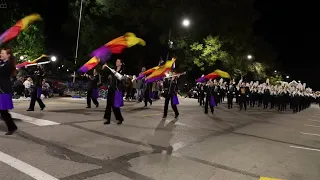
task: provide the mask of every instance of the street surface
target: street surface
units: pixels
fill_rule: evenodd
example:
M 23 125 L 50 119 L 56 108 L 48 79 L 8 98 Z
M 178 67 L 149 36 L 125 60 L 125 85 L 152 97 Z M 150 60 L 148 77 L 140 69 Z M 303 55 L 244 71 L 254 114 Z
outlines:
M 228 110 L 225 103 L 216 108 L 214 115 L 205 115 L 195 99 L 188 99 L 180 98 L 179 110 L 180 114 L 178 121 L 174 120 L 172 111 L 170 106 L 167 120 L 162 120 L 163 100 L 156 101 L 151 107 L 143 108 L 143 104 L 126 102 L 122 110 L 125 120 L 121 126 L 114 121 L 109 125 L 103 125 L 103 117 L 105 102 L 100 100 L 100 108 L 86 109 L 86 101 L 68 98 L 57 98 L 44 101 L 47 107 L 42 113 L 37 105 L 35 112 L 27 112 L 28 101 L 16 102 L 13 114 L 19 129 L 13 136 L 4 136 L 6 129 L 4 123 L 0 122 L 0 180 L 83 180 L 131 180 L 248 180 L 269 179 L 264 177 L 292 180 L 320 180 L 320 106 L 313 105 L 308 109 L 297 114 L 289 112 L 282 113 L 274 110 L 263 110 L 259 108 L 250 109 L 246 112 L 235 109 Z

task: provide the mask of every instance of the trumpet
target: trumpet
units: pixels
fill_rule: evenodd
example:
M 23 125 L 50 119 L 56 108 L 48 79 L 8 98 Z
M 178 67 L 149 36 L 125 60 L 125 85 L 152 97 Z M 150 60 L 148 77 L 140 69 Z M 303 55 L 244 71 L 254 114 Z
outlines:
M 179 76 L 184 75 L 187 73 L 185 72 L 181 73 L 172 75 L 170 75 L 163 78 L 170 78 Z
M 116 71 L 112 69 L 107 65 L 105 65 L 115 76 L 118 80 L 120 80 L 124 79 L 124 76 Z

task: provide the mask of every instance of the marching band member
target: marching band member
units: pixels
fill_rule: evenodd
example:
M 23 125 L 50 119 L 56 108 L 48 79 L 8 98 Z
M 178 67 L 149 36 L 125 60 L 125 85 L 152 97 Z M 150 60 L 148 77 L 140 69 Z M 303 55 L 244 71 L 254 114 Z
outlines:
M 204 84 L 200 84 L 199 89 L 199 94 L 198 92 L 199 96 L 199 98 L 198 96 L 200 106 L 204 105 L 205 103 L 205 90 L 206 86 Z
M 243 82 L 241 85 L 240 90 L 239 98 L 239 102 L 240 110 L 239 108 L 240 112 L 243 108 L 243 106 L 246 112 L 247 108 L 247 98 L 249 95 L 249 87 L 247 87 L 246 83 Z
M 34 86 L 32 87 L 31 98 L 30 105 L 27 111 L 34 111 L 35 103 L 37 101 L 42 111 L 46 107 L 42 100 L 41 101 L 42 87 L 42 82 L 45 75 L 45 73 L 42 65 L 38 65 L 37 68 L 37 69 L 34 73 L 33 78 Z
M 4 120 L 7 127 L 8 131 L 5 135 L 12 135 L 17 129 L 17 127 L 12 118 L 11 115 L 8 110 L 14 109 L 13 105 L 12 96 L 12 83 L 10 79 L 11 76 L 15 76 L 16 74 L 16 62 L 13 55 L 12 51 L 9 49 L 2 49 L 1 51 L 0 72 L 0 113 L 3 120 Z
M 124 120 L 122 116 L 120 108 L 124 105 L 123 100 L 123 94 L 124 85 L 122 81 L 122 80 L 117 79 L 117 78 L 114 73 L 111 73 L 111 74 L 108 79 L 109 79 L 109 85 L 107 97 L 107 103 L 104 116 L 105 121 L 104 124 L 110 124 L 111 114 L 111 108 L 116 118 L 119 122 L 116 124 L 121 124 Z M 124 73 L 124 68 L 123 70 L 122 64 L 123 64 L 121 59 L 117 59 L 116 61 L 116 65 L 115 72 L 122 74 Z M 109 67 L 105 64 L 102 68 L 103 69 L 107 67 Z
M 233 80 L 232 82 L 230 79 L 230 83 L 228 87 L 227 85 L 227 99 L 228 109 L 232 109 L 233 105 L 233 99 L 236 93 L 235 81 Z

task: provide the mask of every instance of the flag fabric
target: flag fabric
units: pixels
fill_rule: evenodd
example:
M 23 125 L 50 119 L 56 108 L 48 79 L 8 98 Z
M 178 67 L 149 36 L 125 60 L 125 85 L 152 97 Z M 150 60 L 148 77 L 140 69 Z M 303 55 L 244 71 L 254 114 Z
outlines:
M 99 64 L 100 60 L 98 59 L 100 58 L 94 57 L 92 58 L 79 69 L 80 72 L 85 73 L 89 71 Z
M 79 69 L 79 71 L 85 73 L 90 70 L 94 68 L 100 62 L 104 64 L 105 63 L 109 60 L 112 54 L 118 54 L 122 53 L 125 48 L 129 48 L 133 46 L 138 44 L 143 46 L 147 45 L 143 39 L 139 38 L 133 33 L 128 32 L 124 35 L 114 39 L 97 49 L 92 52 L 91 55 L 92 59 L 91 59 L 84 65 Z
M 210 80 L 211 79 L 215 79 L 219 77 L 221 75 L 217 74 L 219 73 L 213 72 L 205 76 L 204 77 L 204 78 Z
M 195 82 L 202 83 L 206 81 L 206 78 L 203 77 L 201 77 L 195 80 L 197 81 Z
M 221 76 L 215 71 L 213 72 L 208 74 L 197 79 L 196 82 L 202 83 L 207 81 L 211 79 L 215 79 Z
M 146 76 L 146 80 L 145 82 L 147 83 L 155 81 L 160 80 L 165 76 L 165 74 L 171 70 L 176 60 L 174 57 L 172 60 L 167 60 L 165 64 L 161 66 L 150 74 L 147 78 Z
M 125 48 L 129 48 L 135 45 L 140 45 L 145 46 L 146 44 L 144 40 L 140 38 L 136 37 L 137 36 L 133 33 L 128 32 L 125 35 L 112 40 L 94 51 L 91 54 L 92 57 L 96 57 L 100 59 L 101 63 L 104 63 L 110 59 L 112 53 L 113 54 L 118 54 L 122 53 Z
M 213 72 L 217 73 L 220 77 L 225 78 L 230 78 L 230 77 L 229 73 L 225 72 L 226 71 L 222 71 L 218 69 Z
M 39 60 L 45 57 L 47 57 L 49 56 L 44 54 L 39 57 L 29 62 L 24 62 L 16 65 L 16 68 L 22 68 L 28 65 L 37 63 Z
M 148 75 L 155 71 L 155 70 L 160 68 L 160 66 L 156 66 L 156 67 L 151 68 L 139 74 L 139 76 L 137 78 L 138 80 L 141 79 L 147 75 Z
M 13 26 L 2 34 L 0 37 L 0 45 L 1 45 L 18 36 L 20 32 L 21 32 L 26 29 L 29 25 L 35 21 L 37 21 L 41 20 L 41 16 L 38 14 L 32 14 L 28 16 L 27 16 L 20 20 Z

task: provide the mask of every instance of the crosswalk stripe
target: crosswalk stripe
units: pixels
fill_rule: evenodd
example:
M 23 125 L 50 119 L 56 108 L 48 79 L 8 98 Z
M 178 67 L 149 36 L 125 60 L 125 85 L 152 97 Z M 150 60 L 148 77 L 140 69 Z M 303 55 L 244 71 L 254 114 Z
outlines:
M 312 127 L 320 128 L 320 126 L 312 125 L 305 124 L 305 126 Z
M 22 161 L 11 156 L 0 151 L 0 162 L 2 162 L 16 169 L 33 178 L 36 180 L 58 180 L 58 179 L 40 170 Z
M 289 146 L 292 148 L 301 149 L 313 151 L 317 151 L 320 152 L 320 149 L 309 148 L 298 146 Z
M 311 119 L 309 119 L 309 121 L 318 122 L 320 123 L 320 121 Z
M 319 134 L 308 133 L 300 132 L 301 134 L 308 135 L 316 136 L 320 136 Z
M 20 114 L 12 112 L 11 111 L 12 118 L 17 119 L 19 119 L 25 122 L 37 125 L 38 126 L 46 126 L 55 125 L 59 125 L 60 123 L 55 122 L 43 119 L 34 118 L 34 117 L 27 116 Z

